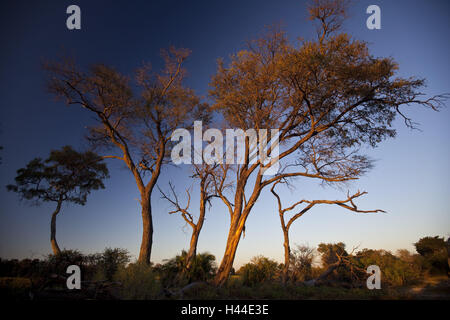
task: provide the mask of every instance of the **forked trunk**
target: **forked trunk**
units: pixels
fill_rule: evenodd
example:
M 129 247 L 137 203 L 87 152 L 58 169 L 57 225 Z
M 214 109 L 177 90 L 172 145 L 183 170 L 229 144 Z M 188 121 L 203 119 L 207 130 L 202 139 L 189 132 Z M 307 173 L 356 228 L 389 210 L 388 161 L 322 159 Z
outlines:
M 214 280 L 214 284 L 219 287 L 224 285 L 229 278 L 242 232 L 245 226 L 246 220 L 260 193 L 261 189 L 260 188 L 254 192 L 249 200 L 244 207 L 242 206 L 244 197 L 245 182 L 240 184 L 236 187 L 237 191 L 235 198 L 235 206 L 230 225 L 225 252 L 220 265 L 218 271 Z M 258 175 L 257 182 L 262 178 Z
M 61 208 L 62 200 L 59 200 L 56 209 L 52 215 L 51 222 L 51 235 L 50 237 L 52 249 L 54 255 L 57 255 L 61 253 L 61 251 L 57 243 L 56 238 L 56 217 L 59 212 Z

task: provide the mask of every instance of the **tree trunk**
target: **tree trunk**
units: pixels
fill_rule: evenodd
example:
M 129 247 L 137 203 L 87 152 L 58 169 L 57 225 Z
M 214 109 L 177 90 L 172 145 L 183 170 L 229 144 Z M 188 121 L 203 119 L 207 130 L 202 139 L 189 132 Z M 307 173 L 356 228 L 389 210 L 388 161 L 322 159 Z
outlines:
M 141 194 L 142 217 L 143 225 L 143 231 L 141 244 L 138 262 L 148 264 L 150 264 L 151 253 L 153 237 L 153 224 L 152 220 L 151 197 L 151 193 L 145 192 Z
M 233 222 L 231 225 L 227 241 L 225 252 L 218 270 L 216 276 L 214 280 L 215 285 L 220 287 L 225 284 L 229 277 L 233 264 L 235 256 L 240 239 L 244 224 L 242 221 L 237 227 L 232 227 L 234 226 Z
M 289 280 L 289 276 L 290 256 L 290 247 L 288 229 L 284 228 L 283 228 L 284 240 L 284 251 L 285 259 L 283 273 L 283 283 L 285 283 Z
M 186 267 L 185 272 L 189 271 L 192 267 L 194 260 L 196 257 L 197 248 L 199 236 L 203 225 L 205 216 L 206 200 L 206 196 L 204 188 L 204 181 L 202 181 L 201 187 L 201 191 L 200 210 L 199 217 L 197 223 L 193 229 L 190 244 L 190 248 L 186 259 Z
M 60 199 L 57 204 L 57 206 L 55 210 L 52 215 L 51 222 L 51 235 L 50 237 L 52 249 L 54 255 L 57 255 L 61 253 L 61 251 L 57 243 L 56 238 L 56 217 L 59 212 L 61 208 L 62 200 Z
M 200 231 L 198 228 L 195 228 L 192 233 L 190 243 L 190 248 L 187 255 L 186 260 L 186 271 L 190 270 L 193 264 L 194 260 L 196 256 L 197 247 L 198 239 Z

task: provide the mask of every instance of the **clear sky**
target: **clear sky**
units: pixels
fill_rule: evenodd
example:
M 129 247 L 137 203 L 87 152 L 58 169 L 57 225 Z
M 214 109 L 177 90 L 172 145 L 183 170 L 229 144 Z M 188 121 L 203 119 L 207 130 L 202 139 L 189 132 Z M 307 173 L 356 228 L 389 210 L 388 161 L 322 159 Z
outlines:
M 258 0 L 193 1 L 3 1 L 0 10 L 0 33 L 1 39 L 0 62 L 0 139 L 2 163 L 0 167 L 0 258 L 41 257 L 50 252 L 50 220 L 53 204 L 31 207 L 19 201 L 17 195 L 6 191 L 5 185 L 13 182 L 16 170 L 35 157 L 46 157 L 50 150 L 69 144 L 85 150 L 85 126 L 92 123 L 92 116 L 78 107 L 67 107 L 45 91 L 45 78 L 40 62 L 67 54 L 75 56 L 79 64 L 85 66 L 98 62 L 109 64 L 129 74 L 144 61 L 151 61 L 156 68 L 160 64 L 159 49 L 172 45 L 190 48 L 193 53 L 187 65 L 190 76 L 188 83 L 199 95 L 206 95 L 210 78 L 215 70 L 217 58 L 227 56 L 242 48 L 245 41 L 260 35 L 266 25 L 281 22 L 292 41 L 297 37 L 312 38 L 315 29 L 308 20 L 304 0 L 264 1 Z M 321 242 L 344 242 L 350 247 L 396 250 L 400 248 L 413 249 L 412 243 L 427 235 L 450 236 L 450 149 L 449 108 L 437 113 L 415 106 L 407 112 L 420 126 L 421 131 L 411 131 L 397 120 L 398 137 L 366 152 L 377 160 L 374 169 L 361 179 L 349 186 L 350 191 L 365 190 L 369 194 L 358 200 L 359 208 L 382 208 L 387 214 L 355 214 L 333 206 L 316 207 L 296 222 L 291 229 L 291 243 L 316 245 Z M 450 92 L 449 1 L 358 1 L 351 9 L 351 15 L 344 29 L 354 37 L 369 42 L 371 51 L 376 56 L 392 56 L 400 65 L 400 75 L 425 77 L 429 86 L 424 91 L 429 95 Z M 106 246 L 127 248 L 134 256 L 138 253 L 142 230 L 137 188 L 131 175 L 118 160 L 108 162 L 111 174 L 104 190 L 92 193 L 86 206 L 64 206 L 57 222 L 57 239 L 61 248 L 77 249 L 87 253 L 102 251 Z M 267 189 L 261 196 L 247 222 L 245 239 L 241 240 L 235 262 L 237 267 L 259 253 L 281 262 L 283 253 L 281 228 L 273 197 Z M 191 231 L 180 216 L 168 215 L 169 205 L 155 192 L 153 196 L 154 234 L 152 261 L 157 262 L 172 257 L 188 246 Z M 224 251 L 229 221 L 225 207 L 216 200 L 207 216 L 199 242 L 199 251 L 210 251 L 220 260 Z M 319 187 L 315 181 L 296 180 L 296 191 L 282 192 L 285 205 L 301 199 L 342 199 L 347 190 Z M 166 190 L 168 181 L 174 181 L 179 191 L 192 182 L 187 177 L 186 168 L 164 169 L 159 185 Z M 69 32 L 66 27 L 66 8 L 71 4 L 79 4 L 82 14 L 82 30 Z M 373 3 L 381 7 L 381 30 L 367 30 L 365 9 Z

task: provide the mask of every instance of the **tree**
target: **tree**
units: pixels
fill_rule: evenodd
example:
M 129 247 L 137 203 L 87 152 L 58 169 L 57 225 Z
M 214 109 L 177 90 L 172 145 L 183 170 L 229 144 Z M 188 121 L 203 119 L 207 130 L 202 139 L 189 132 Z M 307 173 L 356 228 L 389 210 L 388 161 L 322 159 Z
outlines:
M 375 146 L 385 139 L 395 136 L 396 132 L 392 125 L 397 115 L 403 117 L 406 125 L 413 128 L 414 124 L 400 108 L 406 105 L 417 104 L 436 110 L 447 96 L 437 96 L 424 100 L 420 99 L 424 80 L 412 78 L 394 78 L 399 66 L 390 58 L 376 58 L 370 54 L 366 43 L 351 39 L 347 34 L 337 33 L 345 6 L 342 1 L 317 1 L 310 9 L 311 19 L 320 22 L 317 40 L 302 41 L 299 46 L 290 45 L 283 31 L 272 29 L 264 36 L 248 44 L 247 48 L 230 57 L 231 61 L 228 66 L 219 60 L 217 71 L 212 80 L 210 93 L 214 101 L 213 108 L 222 114 L 228 127 L 235 127 L 243 129 L 279 129 L 278 143 L 271 143 L 266 154 L 270 157 L 275 147 L 280 146 L 280 154 L 267 163 L 259 159 L 254 163 L 249 163 L 250 146 L 247 138 L 245 145 L 245 165 L 222 166 L 221 176 L 217 178 L 219 187 L 223 180 L 232 181 L 233 187 L 228 194 L 219 189 L 219 196 L 229 209 L 230 225 L 225 251 L 214 283 L 220 286 L 227 280 L 246 221 L 263 189 L 278 181 L 289 178 L 312 178 L 327 184 L 335 184 L 357 179 L 371 168 L 372 161 L 361 152 L 361 145 Z M 269 177 L 263 173 L 277 162 L 281 167 L 276 175 Z
M 182 273 L 187 274 L 192 267 L 197 255 L 197 248 L 199 236 L 205 219 L 206 207 L 214 196 L 212 185 L 212 177 L 215 167 L 204 163 L 201 165 L 193 165 L 194 173 L 191 177 L 199 179 L 200 198 L 199 205 L 199 213 L 197 221 L 189 209 L 190 206 L 191 196 L 188 188 L 186 192 L 188 198 L 186 206 L 182 207 L 180 203 L 174 187 L 170 182 L 169 185 L 171 190 L 172 196 L 166 195 L 160 188 L 160 192 L 163 198 L 170 202 L 174 209 L 168 214 L 180 213 L 184 220 L 192 229 L 192 231 L 189 250 L 186 257 L 185 266 Z
M 292 276 L 292 280 L 297 281 L 303 281 L 310 280 L 313 275 L 313 264 L 315 256 L 315 249 L 310 247 L 306 245 L 297 245 L 296 249 L 292 250 L 290 259 L 289 264 L 289 269 Z M 285 282 L 288 278 L 285 270 L 283 270 L 284 276 L 283 274 L 284 280 Z
M 442 236 L 442 238 L 438 236 L 432 237 L 429 236 L 427 237 L 420 238 L 418 242 L 414 243 L 416 250 L 420 255 L 424 256 L 431 255 L 437 252 L 441 251 L 446 248 L 446 244 L 444 239 Z
M 445 239 L 438 236 L 433 237 L 426 237 L 422 238 L 414 244 L 416 250 L 423 258 L 424 268 L 432 272 L 438 272 L 447 273 L 450 267 L 448 263 L 448 258 L 447 245 Z
M 339 261 L 339 257 L 344 257 L 349 255 L 346 250 L 345 251 L 346 246 L 344 243 L 340 242 L 335 244 L 331 243 L 320 243 L 317 250 L 321 255 L 321 259 L 323 267 L 327 267 L 334 264 Z
M 172 47 L 168 50 L 162 50 L 162 56 L 166 65 L 159 73 L 152 73 L 149 65 L 144 65 L 136 71 L 136 84 L 140 91 L 140 95 L 136 97 L 133 93 L 129 78 L 110 67 L 103 65 L 94 65 L 86 72 L 77 67 L 72 61 L 66 60 L 60 63 L 48 63 L 45 67 L 49 74 L 49 90 L 70 105 L 78 105 L 95 115 L 99 125 L 91 127 L 88 139 L 95 147 L 100 147 L 109 152 L 102 157 L 122 160 L 133 175 L 140 194 L 140 201 L 142 212 L 143 232 L 138 261 L 149 265 L 153 240 L 153 228 L 151 196 L 161 172 L 162 165 L 167 161 L 170 152 L 172 132 L 178 127 L 187 127 L 193 123 L 191 119 L 203 116 L 198 111 L 204 107 L 192 90 L 184 86 L 183 82 L 186 74 L 183 65 L 190 53 L 188 49 L 177 49 Z
M 65 202 L 83 205 L 86 203 L 88 194 L 93 190 L 104 189 L 103 179 L 108 178 L 108 170 L 101 157 L 90 151 L 80 153 L 74 150 L 70 146 L 66 146 L 59 150 L 55 150 L 51 151 L 50 156 L 45 160 L 36 158 L 29 162 L 26 167 L 18 170 L 15 180 L 15 184 L 11 184 L 7 186 L 7 190 L 19 193 L 22 199 L 34 201 L 37 204 L 44 202 L 52 202 L 56 203 L 56 208 L 52 215 L 51 222 L 51 233 L 50 237 L 53 253 L 56 255 L 61 252 L 56 240 L 56 218 L 61 209 L 62 204 Z
M 276 197 L 277 201 L 280 220 L 284 238 L 284 254 L 285 258 L 283 274 L 283 279 L 285 283 L 288 279 L 288 275 L 290 267 L 290 260 L 291 256 L 289 236 L 289 230 L 293 222 L 307 212 L 317 204 L 335 204 L 348 210 L 360 213 L 368 213 L 385 212 L 379 209 L 373 210 L 359 210 L 352 200 L 367 193 L 365 192 L 358 192 L 351 196 L 349 194 L 347 200 L 301 200 L 286 208 L 283 208 L 280 197 L 275 190 L 276 185 L 282 181 L 279 180 L 273 184 L 271 190 L 272 194 Z M 304 205 L 304 208 L 290 218 L 286 225 L 285 215 L 300 205 Z

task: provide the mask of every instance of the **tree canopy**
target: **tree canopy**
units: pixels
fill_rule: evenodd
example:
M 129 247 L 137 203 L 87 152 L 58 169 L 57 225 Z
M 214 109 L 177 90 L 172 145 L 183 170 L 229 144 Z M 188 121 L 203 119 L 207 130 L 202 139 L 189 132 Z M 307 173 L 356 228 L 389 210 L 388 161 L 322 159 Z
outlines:
M 104 188 L 103 179 L 108 178 L 108 170 L 101 157 L 90 151 L 82 153 L 75 151 L 71 146 L 65 146 L 60 150 L 53 150 L 47 159 L 36 158 L 30 161 L 25 168 L 18 169 L 14 184 L 7 185 L 7 190 L 19 193 L 23 199 L 28 200 L 35 201 L 35 203 L 52 201 L 55 202 L 64 201 L 71 202 L 82 205 L 86 203 L 88 194 L 93 190 Z

